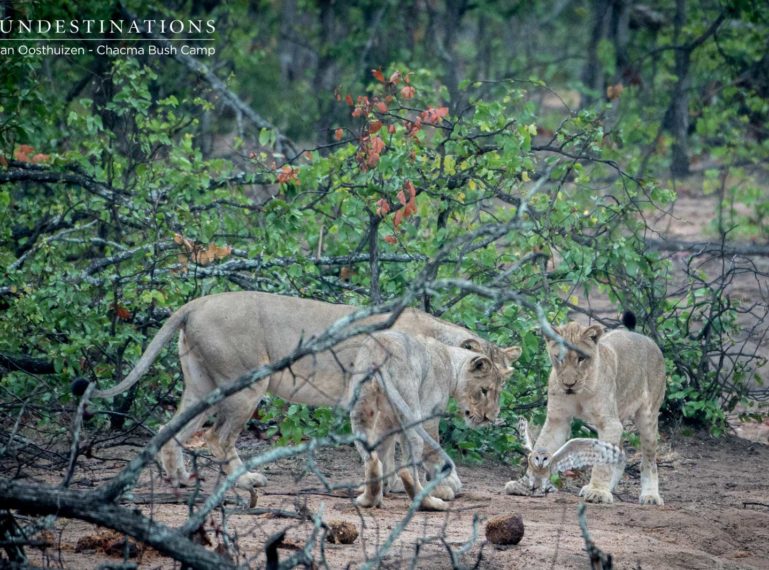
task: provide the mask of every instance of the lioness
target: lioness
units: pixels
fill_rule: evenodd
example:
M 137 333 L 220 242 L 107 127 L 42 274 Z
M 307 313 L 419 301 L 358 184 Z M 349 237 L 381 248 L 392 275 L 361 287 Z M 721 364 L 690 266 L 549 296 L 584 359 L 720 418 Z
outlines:
M 499 414 L 499 396 L 506 378 L 488 357 L 461 348 L 448 346 L 431 338 L 411 335 L 396 331 L 387 331 L 374 334 L 365 341 L 355 360 L 355 373 L 350 384 L 347 401 L 351 403 L 351 422 L 353 433 L 362 435 L 369 444 L 381 442 L 377 450 L 389 455 L 388 447 L 394 444 L 395 437 L 404 433 L 403 455 L 408 458 L 411 474 L 407 471 L 400 473 L 405 487 L 412 499 L 421 489 L 418 467 L 422 465 L 425 439 L 437 438 L 439 417 L 446 409 L 450 396 L 455 397 L 468 425 L 474 427 L 492 422 Z M 359 442 L 355 443 L 364 461 L 366 480 L 364 491 L 355 502 L 364 507 L 381 506 L 383 491 L 380 477 L 388 475 L 394 465 L 382 464 L 377 453 L 371 453 Z M 453 500 L 457 481 L 453 472 L 419 506 L 425 510 L 444 510 L 448 507 L 442 499 Z M 424 456 L 424 467 L 433 477 L 443 464 L 439 457 L 446 454 L 436 448 Z M 425 438 L 420 423 L 431 437 Z
M 583 326 L 575 321 L 554 329 L 558 334 L 584 352 L 586 356 L 569 349 L 561 359 L 559 343 L 549 340 L 548 348 L 553 366 L 548 383 L 547 418 L 535 445 L 553 454 L 570 436 L 572 418 L 580 418 L 596 428 L 600 439 L 619 445 L 623 431 L 623 420 L 632 418 L 639 431 L 642 455 L 640 504 L 664 504 L 659 494 L 656 455 L 659 410 L 664 396 L 666 379 L 663 355 L 657 345 L 647 336 L 624 330 L 615 330 L 605 334 L 601 325 Z M 581 489 L 580 495 L 588 502 L 613 503 L 612 490 L 622 475 L 622 467 L 600 465 L 593 468 L 590 483 Z M 511 494 L 521 494 L 521 487 L 518 481 L 509 481 L 504 488 Z
M 158 356 L 163 346 L 179 331 L 178 349 L 185 385 L 177 416 L 218 386 L 225 385 L 244 374 L 290 353 L 302 339 L 321 333 L 337 320 L 356 311 L 357 307 L 257 292 L 232 292 L 201 297 L 186 304 L 172 314 L 151 342 L 135 367 L 122 382 L 112 388 L 94 392 L 95 397 L 112 397 L 125 391 L 137 382 Z M 226 399 L 217 406 L 215 425 L 205 434 L 209 448 L 228 474 L 243 464 L 235 448 L 235 441 L 266 391 L 293 402 L 315 405 L 336 405 L 345 397 L 351 369 L 363 338 L 353 338 L 342 343 L 334 349 L 302 358 L 289 368 Z M 461 346 L 488 355 L 496 365 L 505 371 L 520 354 L 520 348 L 501 349 L 464 329 L 411 308 L 403 312 L 393 328 L 414 334 L 423 334 L 450 345 Z M 161 451 L 160 458 L 165 472 L 174 485 L 187 485 L 193 480 L 184 465 L 181 447 L 206 419 L 205 414 L 188 423 Z M 261 473 L 251 472 L 239 478 L 238 485 L 247 488 L 266 485 L 266 479 Z M 380 315 L 363 322 L 385 319 L 388 315 Z M 391 464 L 395 461 L 386 457 L 386 463 Z

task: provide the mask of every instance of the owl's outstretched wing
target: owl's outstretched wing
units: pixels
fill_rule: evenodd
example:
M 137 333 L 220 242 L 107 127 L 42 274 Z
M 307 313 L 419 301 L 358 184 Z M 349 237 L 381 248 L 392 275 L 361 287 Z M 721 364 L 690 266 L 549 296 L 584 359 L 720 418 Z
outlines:
M 526 451 L 530 454 L 533 450 L 533 444 L 531 439 L 527 421 L 524 417 L 520 417 L 518 421 L 518 428 L 519 436 L 521 439 L 521 443 Z
M 625 453 L 617 446 L 602 440 L 586 438 L 575 438 L 567 442 L 552 455 L 549 465 L 550 472 L 554 473 L 589 465 L 606 464 L 619 464 L 625 462 Z

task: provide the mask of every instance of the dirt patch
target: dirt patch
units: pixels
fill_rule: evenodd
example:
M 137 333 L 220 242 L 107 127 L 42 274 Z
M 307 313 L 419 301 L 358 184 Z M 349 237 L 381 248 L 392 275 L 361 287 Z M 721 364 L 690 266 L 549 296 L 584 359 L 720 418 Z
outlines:
M 588 506 L 587 519 L 592 538 L 600 549 L 613 555 L 615 568 L 769 568 L 769 450 L 769 446 L 733 437 L 715 440 L 703 435 L 689 436 L 675 434 L 663 436 L 660 464 L 661 491 L 666 503 L 663 507 L 638 506 L 638 456 L 630 449 L 629 464 L 612 506 Z M 520 468 L 492 462 L 481 465 L 459 465 L 464 491 L 447 513 L 417 513 L 384 558 L 383 568 L 408 568 L 416 556 L 418 568 L 451 568 L 449 546 L 462 566 L 493 569 L 510 568 L 587 568 L 587 559 L 577 520 L 578 490 L 587 480 L 587 471 L 567 480 L 561 492 L 542 498 L 506 496 L 502 490 L 505 482 L 520 474 Z M 279 461 L 266 470 L 270 485 L 259 492 L 257 509 L 248 510 L 249 495 L 232 493 L 227 499 L 225 525 L 219 510 L 205 526 L 211 549 L 227 550 L 221 532 L 237 538 L 238 550 L 229 553 L 252 567 L 264 567 L 264 544 L 280 530 L 288 530 L 277 551 L 282 561 L 297 552 L 312 532 L 312 521 L 295 517 L 321 512 L 324 519 L 353 523 L 361 533 L 352 545 L 321 543 L 329 568 L 358 567 L 378 551 L 406 512 L 409 502 L 404 495 L 388 495 L 382 508 L 362 511 L 353 505 L 354 488 L 362 474 L 360 460 L 352 447 L 318 451 L 316 458 L 316 475 L 308 471 L 305 457 Z M 86 569 L 121 560 L 98 550 L 77 552 L 77 543 L 97 530 L 91 525 L 75 521 L 58 520 L 53 530 L 53 545 L 43 553 L 30 551 L 32 563 Z M 177 492 L 147 475 L 126 502 L 167 525 L 176 526 L 185 521 L 193 491 Z M 526 529 L 520 544 L 501 548 L 486 542 L 483 528 L 489 517 L 520 512 Z M 175 564 L 148 548 L 131 560 L 143 568 L 171 568 Z M 75 483 L 86 488 L 90 477 L 104 479 L 120 464 L 91 463 Z M 241 443 L 245 456 L 268 450 L 267 445 L 248 434 Z M 206 467 L 202 492 L 212 487 L 217 476 L 212 467 Z M 135 449 L 111 450 L 111 455 L 130 457 Z M 314 556 L 320 557 L 321 542 L 314 547 Z M 325 487 L 319 476 L 333 487 Z

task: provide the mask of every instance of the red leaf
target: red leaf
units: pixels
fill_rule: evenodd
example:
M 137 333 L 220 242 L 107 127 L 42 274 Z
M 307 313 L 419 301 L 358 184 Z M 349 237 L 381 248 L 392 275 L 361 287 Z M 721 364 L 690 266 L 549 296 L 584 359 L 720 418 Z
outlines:
M 396 129 L 395 125 L 391 124 L 387 126 L 388 133 L 393 134 L 395 133 Z
M 411 200 L 415 199 L 416 195 L 416 191 L 415 187 L 411 181 L 407 180 L 405 184 L 404 185 L 405 189 L 408 190 L 411 197 Z
M 29 154 L 36 150 L 31 145 L 21 144 L 16 149 L 14 153 L 14 159 L 23 162 L 30 162 Z
M 374 153 L 380 154 L 384 148 L 385 144 L 383 140 L 377 136 L 371 139 L 370 144 L 371 148 Z
M 415 93 L 415 89 L 413 86 L 407 85 L 400 89 L 400 95 L 405 99 L 411 99 L 414 97 Z
M 382 122 L 378 120 L 377 120 L 370 122 L 369 129 L 369 133 L 372 134 L 376 133 L 378 131 L 382 128 Z
M 405 195 L 405 194 L 402 190 L 398 192 L 397 197 L 398 201 L 404 206 L 406 206 L 407 202 Z
M 277 178 L 278 183 L 285 183 L 292 182 L 299 183 L 297 172 L 294 168 L 288 165 L 284 165 L 278 175 Z
M 341 128 L 339 128 L 335 130 L 335 132 L 334 136 L 337 141 L 339 141 L 343 138 L 344 134 L 344 130 Z
M 384 83 L 385 81 L 383 74 L 380 68 L 376 68 L 378 69 L 372 69 L 372 74 L 379 82 Z
M 385 113 L 389 110 L 387 106 L 384 102 L 380 101 L 376 103 L 375 108 L 381 113 Z
M 120 320 L 125 321 L 129 321 L 132 316 L 131 311 L 122 305 L 118 304 L 113 306 L 116 317 Z
M 384 240 L 388 243 L 393 245 L 397 243 L 397 238 L 393 235 L 388 235 L 384 237 Z
M 375 167 L 378 163 L 380 159 L 380 155 L 377 153 L 370 153 L 366 161 L 366 165 L 370 168 L 371 168 Z
M 393 85 L 397 85 L 401 79 L 401 74 L 398 70 L 392 74 L 388 80 L 389 83 Z
M 353 100 L 350 94 L 347 94 L 345 97 L 345 101 L 348 105 L 352 107 L 354 104 Z
M 422 120 L 419 116 L 412 122 L 407 121 L 405 124 L 407 130 L 407 134 L 412 137 L 416 135 L 420 131 L 422 127 Z
M 424 122 L 429 123 L 436 123 L 444 117 L 448 115 L 448 107 L 433 108 L 431 107 L 420 113 L 420 116 Z
M 393 223 L 394 228 L 397 230 L 401 223 L 403 218 L 403 210 L 401 209 L 396 212 L 394 216 Z
M 380 218 L 384 216 L 390 212 L 390 207 L 389 202 L 384 198 L 382 198 L 376 202 L 376 213 Z

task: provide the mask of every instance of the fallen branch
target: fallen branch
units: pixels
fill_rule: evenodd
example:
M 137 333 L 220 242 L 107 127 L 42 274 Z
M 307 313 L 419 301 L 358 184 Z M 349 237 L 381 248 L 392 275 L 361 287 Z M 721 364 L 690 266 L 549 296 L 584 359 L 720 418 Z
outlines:
M 179 532 L 146 517 L 133 510 L 103 502 L 97 493 L 82 494 L 84 492 L 65 489 L 56 489 L 42 485 L 33 485 L 0 479 L 0 501 L 5 507 L 36 515 L 55 515 L 78 519 L 115 529 L 141 541 L 161 552 L 194 568 L 214 569 L 219 568 L 236 568 L 223 558 L 199 545 L 195 544 Z
M 11 168 L 7 170 L 0 170 L 0 184 L 18 182 L 53 183 L 62 183 L 76 185 L 110 202 L 115 202 L 121 204 L 126 203 L 126 197 L 122 195 L 116 190 L 85 175 L 57 171 L 45 167 L 28 165 L 14 161 L 12 165 L 16 168 Z
M 728 245 L 716 242 L 691 242 L 683 240 L 669 240 L 647 239 L 644 241 L 649 248 L 658 250 L 680 252 L 686 251 L 700 254 L 707 253 L 716 253 L 726 257 L 737 255 L 750 256 L 769 256 L 769 245 Z
M 33 374 L 52 374 L 56 372 L 52 361 L 45 359 L 32 357 L 24 355 L 13 355 L 0 353 L 0 367 L 12 371 L 21 371 Z
M 749 506 L 760 506 L 764 507 L 769 508 L 769 504 L 760 502 L 747 501 L 749 502 L 743 502 L 743 508 L 747 508 Z

